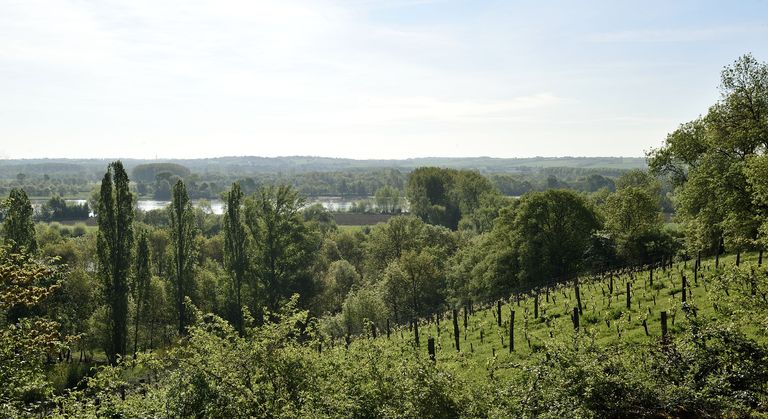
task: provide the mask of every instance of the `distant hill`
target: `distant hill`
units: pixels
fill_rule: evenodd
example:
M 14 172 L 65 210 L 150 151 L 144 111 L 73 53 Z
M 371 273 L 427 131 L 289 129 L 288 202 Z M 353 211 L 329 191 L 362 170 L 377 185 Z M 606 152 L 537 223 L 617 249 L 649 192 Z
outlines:
M 606 169 L 623 170 L 646 167 L 645 157 L 554 157 L 508 158 L 475 157 L 457 158 L 431 157 L 396 160 L 374 159 L 362 160 L 305 156 L 275 157 L 235 156 L 197 159 L 121 159 L 128 170 L 132 170 L 138 166 L 151 164 L 168 163 L 182 166 L 196 173 L 224 173 L 242 175 L 258 173 L 289 173 L 320 172 L 390 168 L 408 172 L 420 166 L 433 166 L 475 170 L 491 173 L 527 172 L 532 170 L 558 167 L 593 169 Z M 84 176 L 100 178 L 111 159 L 9 159 L 0 161 L 0 178 L 13 178 L 18 174 L 60 176 Z

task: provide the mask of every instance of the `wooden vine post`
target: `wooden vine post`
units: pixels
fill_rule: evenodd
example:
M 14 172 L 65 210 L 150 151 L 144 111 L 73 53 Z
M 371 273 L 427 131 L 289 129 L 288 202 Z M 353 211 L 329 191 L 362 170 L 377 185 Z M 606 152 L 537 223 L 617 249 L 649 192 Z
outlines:
M 579 329 L 579 312 L 578 307 L 574 307 L 573 310 L 572 319 L 575 331 Z
M 580 292 L 578 280 L 578 276 L 575 281 L 575 296 L 577 301 L 577 305 L 578 313 L 582 315 L 582 305 L 580 296 Z
M 686 287 L 687 289 L 686 278 L 684 274 L 682 276 L 682 300 L 681 298 L 682 303 L 686 303 L 687 297 L 686 298 L 687 294 Z
M 509 329 L 509 351 L 511 354 L 514 350 L 514 331 L 515 311 L 511 309 L 511 313 Z
M 458 316 L 458 312 L 455 308 L 453 311 L 453 322 L 454 334 L 455 346 L 457 351 L 460 351 L 460 340 L 459 331 Z
M 430 359 L 434 362 L 436 362 L 436 360 L 435 341 L 433 337 L 429 337 L 431 338 L 428 338 L 428 352 Z
M 626 307 L 627 309 L 631 309 L 631 286 L 629 281 L 627 281 L 626 286 Z
M 468 307 L 466 304 L 464 307 L 464 314 L 463 323 L 465 334 L 468 326 Z

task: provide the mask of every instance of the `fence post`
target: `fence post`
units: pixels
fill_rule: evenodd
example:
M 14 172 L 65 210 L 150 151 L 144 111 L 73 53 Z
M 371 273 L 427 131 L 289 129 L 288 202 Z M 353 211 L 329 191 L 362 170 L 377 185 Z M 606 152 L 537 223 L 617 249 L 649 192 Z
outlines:
M 390 320 L 391 319 L 387 318 L 386 323 L 386 331 L 387 337 L 389 340 L 390 336 Z
M 419 335 L 418 326 L 418 322 L 417 320 L 413 320 L 414 332 L 415 336 L 415 343 L 418 348 L 420 346 Z
M 668 331 L 667 326 L 667 312 L 665 311 L 661 311 L 661 322 L 662 340 L 666 342 L 667 338 Z

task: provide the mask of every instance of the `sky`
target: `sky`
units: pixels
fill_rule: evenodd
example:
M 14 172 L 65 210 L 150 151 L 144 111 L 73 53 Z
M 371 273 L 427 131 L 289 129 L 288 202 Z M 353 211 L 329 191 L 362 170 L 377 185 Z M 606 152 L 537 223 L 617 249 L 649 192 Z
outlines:
M 752 53 L 759 61 L 768 61 L 768 1 L 537 1 L 365 0 L 0 0 L 0 158 L 189 158 L 250 155 L 263 156 L 309 155 L 347 158 L 595 156 L 639 156 L 659 145 L 679 124 L 694 119 L 719 99 L 719 71 L 743 54 Z

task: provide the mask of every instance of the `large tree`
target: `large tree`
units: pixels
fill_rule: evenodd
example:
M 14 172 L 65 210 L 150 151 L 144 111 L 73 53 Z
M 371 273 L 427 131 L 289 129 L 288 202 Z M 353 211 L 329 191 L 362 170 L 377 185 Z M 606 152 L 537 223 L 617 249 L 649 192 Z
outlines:
M 314 288 L 310 272 L 315 251 L 320 247 L 320 236 L 304 219 L 301 212 L 305 202 L 292 187 L 285 185 L 260 188 L 252 198 L 246 200 L 245 209 L 246 224 L 254 240 L 254 261 L 253 266 L 264 292 L 264 302 L 269 310 L 274 311 L 280 308 L 280 303 L 290 297 L 294 293 L 299 293 L 303 298 L 303 303 L 313 296 Z
M 365 245 L 365 274 L 372 278 L 384 270 L 388 264 L 398 260 L 408 251 L 420 252 L 428 246 L 438 250 L 441 258 L 446 258 L 454 251 L 457 244 L 455 238 L 446 227 L 429 225 L 414 216 L 399 216 L 391 218 L 387 223 L 381 223 L 374 227 Z
M 5 203 L 6 209 L 5 219 L 3 221 L 3 229 L 5 237 L 5 243 L 10 246 L 11 252 L 18 253 L 25 249 L 27 253 L 35 253 L 37 250 L 34 223 L 32 219 L 33 213 L 33 209 L 29 199 L 25 191 L 20 188 L 13 188 L 10 192 L 9 196 Z
M 747 177 L 749 161 L 762 155 L 768 147 L 768 64 L 759 62 L 751 55 L 744 55 L 723 70 L 721 76 L 721 99 L 711 107 L 705 116 L 684 124 L 668 136 L 663 146 L 649 153 L 649 166 L 654 173 L 668 176 L 676 188 L 677 213 L 685 227 L 689 250 L 720 250 L 723 244 L 737 251 L 754 244 L 757 237 L 759 222 L 755 215 L 767 212 L 765 204 L 755 197 Z
M 580 268 L 592 235 L 600 226 L 600 221 L 591 205 L 581 196 L 571 191 L 563 190 L 550 190 L 526 194 L 516 205 L 502 212 L 492 233 L 493 239 L 489 243 L 488 257 L 506 260 L 512 265 L 508 267 L 517 270 L 517 279 L 521 285 L 534 285 L 542 282 L 577 274 Z M 509 249 L 492 249 L 497 246 L 509 247 Z
M 181 336 L 186 334 L 187 319 L 185 307 L 185 298 L 192 295 L 194 282 L 193 273 L 196 256 L 195 237 L 197 233 L 192 206 L 189 200 L 186 188 L 182 180 L 178 180 L 173 187 L 173 197 L 170 209 L 170 221 L 172 257 L 173 261 L 171 265 L 175 302 L 178 318 L 178 331 Z
M 382 279 L 384 283 L 385 299 L 391 306 L 396 318 L 401 321 L 407 318 L 414 320 L 422 316 L 428 316 L 439 310 L 445 298 L 445 259 L 439 258 L 436 249 L 432 247 L 428 247 L 419 252 L 408 250 L 398 259 L 389 264 L 385 270 Z
M 432 167 L 422 167 L 415 170 L 410 174 L 406 190 L 411 212 L 426 222 L 456 229 L 462 217 L 470 215 L 481 206 L 481 200 L 485 194 L 497 193 L 490 181 L 478 173 L 471 171 L 462 171 Z
M 605 217 L 605 227 L 616 246 L 618 254 L 624 263 L 635 264 L 641 264 L 657 261 L 663 256 L 668 256 L 668 252 L 671 248 L 672 238 L 662 230 L 661 206 L 659 192 L 661 188 L 658 181 L 644 171 L 635 170 L 623 174 L 616 183 L 618 188 L 616 192 L 608 196 L 602 206 Z
M 111 362 L 116 362 L 118 357 L 126 353 L 128 298 L 129 286 L 128 281 L 132 260 L 133 232 L 133 198 L 129 188 L 129 180 L 121 162 L 117 161 L 110 164 L 101 183 L 98 216 L 97 250 L 99 258 L 99 271 L 104 284 L 105 298 L 109 312 L 109 325 L 110 335 L 106 347 L 107 355 Z

